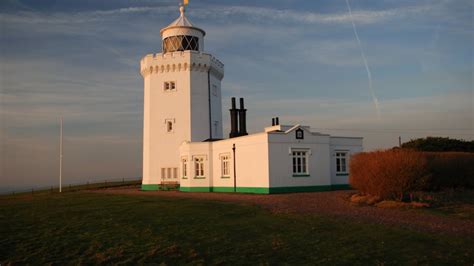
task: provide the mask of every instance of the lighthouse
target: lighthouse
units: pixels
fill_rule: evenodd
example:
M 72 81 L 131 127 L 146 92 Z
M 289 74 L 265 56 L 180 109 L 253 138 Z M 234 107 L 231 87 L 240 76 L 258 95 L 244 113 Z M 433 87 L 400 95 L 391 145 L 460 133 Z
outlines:
M 209 53 L 204 52 L 204 41 L 205 31 L 193 25 L 185 15 L 185 6 L 179 6 L 180 15 L 176 20 L 160 31 L 162 43 L 162 52 L 155 54 L 150 54 L 141 59 L 140 68 L 144 81 L 143 171 L 142 190 L 156 190 L 174 185 L 182 192 L 231 192 L 268 194 L 277 193 L 323 191 L 349 188 L 349 171 L 348 162 L 353 155 L 363 150 L 361 137 L 352 137 L 332 136 L 311 130 L 309 126 L 299 124 L 293 125 L 281 125 L 278 117 L 272 119 L 272 124 L 264 128 L 262 132 L 247 134 L 246 120 L 248 116 L 243 97 L 239 99 L 239 109 L 234 96 L 230 99 L 231 105 L 230 113 L 231 129 L 224 140 L 222 129 L 221 84 L 224 74 L 223 64 Z
M 199 142 L 210 140 L 223 139 L 222 124 L 221 84 L 224 74 L 224 65 L 216 58 L 208 53 L 204 52 L 204 41 L 205 31 L 193 25 L 185 14 L 185 7 L 180 5 L 178 18 L 160 31 L 162 46 L 161 52 L 144 56 L 140 62 L 140 72 L 144 81 L 143 155 L 143 172 L 142 187 L 150 189 L 157 189 L 159 184 L 167 181 L 179 183 L 180 169 L 180 163 L 179 146 L 185 142 Z

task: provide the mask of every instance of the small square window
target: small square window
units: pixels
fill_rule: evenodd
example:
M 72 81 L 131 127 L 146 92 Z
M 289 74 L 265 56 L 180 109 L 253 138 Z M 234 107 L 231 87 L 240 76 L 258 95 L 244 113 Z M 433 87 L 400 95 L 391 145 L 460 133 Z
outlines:
M 296 139 L 304 139 L 304 131 L 300 128 L 298 129 L 297 129 L 295 133 L 296 133 Z
M 171 133 L 174 132 L 174 119 L 166 119 L 165 122 L 166 131 L 167 133 Z
M 164 91 L 169 91 L 170 89 L 170 83 L 168 82 L 164 82 Z
M 170 90 L 173 91 L 177 90 L 176 89 L 176 83 L 174 82 L 169 82 L 170 86 Z

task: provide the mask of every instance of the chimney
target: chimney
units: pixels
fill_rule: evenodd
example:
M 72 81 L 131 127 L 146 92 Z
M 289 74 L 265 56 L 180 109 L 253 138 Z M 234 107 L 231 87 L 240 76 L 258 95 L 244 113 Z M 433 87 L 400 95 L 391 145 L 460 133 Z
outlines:
M 279 117 L 276 117 L 275 120 L 275 125 L 279 125 Z
M 275 126 L 275 118 L 272 118 L 272 126 Z
M 228 111 L 230 111 L 231 127 L 231 131 L 229 135 L 230 138 L 236 137 L 239 135 L 238 128 L 238 121 L 237 114 L 238 110 L 236 108 L 236 104 L 235 97 L 233 97 L 231 98 L 232 104 L 232 108 Z
M 246 111 L 247 111 L 244 107 L 244 98 L 240 98 L 240 109 L 238 110 L 239 116 L 239 136 L 249 135 L 248 134 L 246 130 Z

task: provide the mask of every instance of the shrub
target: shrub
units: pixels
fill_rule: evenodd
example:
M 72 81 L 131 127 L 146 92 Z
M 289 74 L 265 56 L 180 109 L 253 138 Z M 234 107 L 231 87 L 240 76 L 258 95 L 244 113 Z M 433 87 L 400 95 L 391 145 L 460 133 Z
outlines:
M 426 152 L 424 154 L 428 161 L 429 170 L 432 175 L 429 190 L 437 190 L 445 188 L 456 188 L 461 187 L 470 188 L 474 188 L 474 153 L 450 152 Z
M 408 193 L 424 189 L 427 185 L 429 181 L 429 176 L 427 160 L 423 154 L 415 151 L 399 149 L 398 150 L 378 151 L 367 153 L 361 153 L 352 157 L 350 164 L 351 173 L 349 178 L 351 186 L 364 193 L 373 195 L 385 199 L 401 199 Z
M 429 152 L 441 151 L 448 152 L 446 151 L 467 152 L 474 152 L 474 141 L 468 141 L 448 138 L 446 137 L 428 137 L 426 138 L 422 138 L 411 140 L 407 142 L 402 144 L 402 148 L 412 149 L 420 151 L 431 151 Z
M 474 154 L 470 153 L 450 152 L 446 153 L 438 152 L 421 152 L 405 149 L 392 149 L 392 150 L 361 153 L 352 157 L 350 164 L 351 173 L 349 178 L 351 186 L 363 193 L 377 196 L 383 199 L 402 199 L 417 191 L 426 191 L 460 187 L 474 188 Z

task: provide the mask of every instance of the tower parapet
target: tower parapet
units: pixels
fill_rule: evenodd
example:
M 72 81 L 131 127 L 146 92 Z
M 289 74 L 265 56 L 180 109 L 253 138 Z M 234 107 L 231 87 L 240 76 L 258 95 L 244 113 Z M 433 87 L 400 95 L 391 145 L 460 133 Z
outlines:
M 156 74 L 181 71 L 205 71 L 209 70 L 220 79 L 222 79 L 224 75 L 224 64 L 210 54 L 193 51 L 184 51 L 164 53 L 149 54 L 142 58 L 140 62 L 140 72 L 143 77 L 149 74 Z

